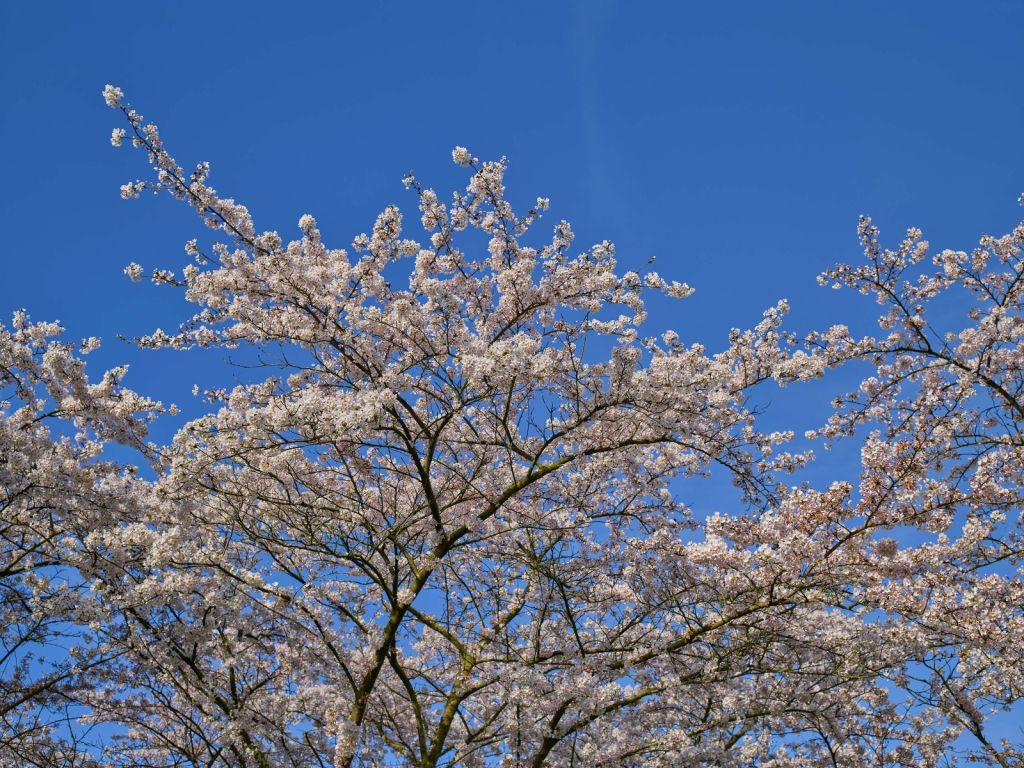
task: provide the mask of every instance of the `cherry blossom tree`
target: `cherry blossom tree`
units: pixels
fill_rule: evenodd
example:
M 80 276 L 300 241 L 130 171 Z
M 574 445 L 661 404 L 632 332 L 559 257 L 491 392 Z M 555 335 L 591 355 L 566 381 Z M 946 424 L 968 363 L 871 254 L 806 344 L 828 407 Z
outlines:
M 109 660 L 114 650 L 96 645 L 86 627 L 94 617 L 88 586 L 68 564 L 90 531 L 130 520 L 138 493 L 133 473 L 102 458 L 106 445 L 119 444 L 147 452 L 143 441 L 149 419 L 162 408 L 119 385 L 124 369 L 109 370 L 98 383 L 89 383 L 73 345 L 57 341 L 62 329 L 55 323 L 32 323 L 23 312 L 17 312 L 10 328 L 0 325 L 0 386 L 4 396 L 0 431 L 0 667 L 0 760 L 4 765 L 49 766 L 81 764 L 76 742 L 85 735 L 75 714 L 89 672 Z M 94 337 L 81 343 L 78 355 L 92 351 L 100 344 Z
M 1004 238 L 984 237 L 974 253 L 930 252 L 916 229 L 894 250 L 883 249 L 868 219 L 860 224 L 865 263 L 833 268 L 821 280 L 874 296 L 882 306 L 881 336 L 857 337 L 843 325 L 800 338 L 784 330 L 785 301 L 769 309 L 754 329 L 733 332 L 716 354 L 669 333 L 644 337 L 645 293 L 685 299 L 691 289 L 653 274 L 619 273 L 611 242 L 580 250 L 564 220 L 545 238 L 536 234 L 547 199 L 518 214 L 504 196 L 505 161 L 481 162 L 460 146 L 451 155 L 470 180 L 446 202 L 412 175 L 404 183 L 418 202 L 424 242 L 405 237 L 400 209 L 391 206 L 346 251 L 325 246 L 314 218 L 302 216 L 294 241 L 257 228 L 245 207 L 211 188 L 206 163 L 186 172 L 168 153 L 159 134 L 109 85 L 103 96 L 127 121 L 111 138 L 146 152 L 156 178 L 123 185 L 123 197 L 162 191 L 191 206 L 213 233 L 190 241 L 184 270 L 151 269 L 153 281 L 181 291 L 198 309 L 175 330 L 137 338 L 144 348 L 241 347 L 256 352 L 266 371 L 244 386 L 203 390 L 208 414 L 187 422 L 166 446 L 145 444 L 145 423 L 164 408 L 121 387 L 121 370 L 90 386 L 72 349 L 47 340 L 58 329 L 17 318 L 0 351 L 0 371 L 21 406 L 3 410 L 2 499 L 14 521 L 3 539 L 7 666 L 0 681 L 9 706 L 0 758 L 14 765 L 34 748 L 73 764 L 144 766 L 743 766 L 1024 764 L 1022 746 L 994 737 L 989 717 L 1014 710 L 1024 685 L 1020 518 L 1024 450 L 1022 225 Z M 861 445 L 861 462 L 821 489 L 799 479 L 812 454 L 788 432 L 766 431 L 751 398 L 764 390 L 830 376 L 840 365 L 867 373 L 857 391 L 836 397 L 833 416 L 804 440 Z M 713 473 L 729 477 L 738 489 L 733 512 L 698 517 L 684 503 L 685 480 Z M 107 444 L 132 447 L 145 473 L 108 458 Z M 33 666 L 27 651 L 58 646 L 66 635 L 74 647 Z M 147 272 L 135 262 L 124 270 L 135 281 Z M 62 419 L 75 429 L 45 428 L 48 419 Z

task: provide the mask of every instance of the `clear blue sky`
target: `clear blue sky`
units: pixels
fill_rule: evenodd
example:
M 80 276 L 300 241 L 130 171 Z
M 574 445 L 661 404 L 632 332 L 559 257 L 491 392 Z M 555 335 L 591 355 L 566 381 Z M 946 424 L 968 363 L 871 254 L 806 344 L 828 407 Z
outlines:
M 185 311 L 172 291 L 131 284 L 120 272 L 129 261 L 178 269 L 186 262 L 181 246 L 197 229 L 193 215 L 167 198 L 121 202 L 117 187 L 146 173 L 144 157 L 108 146 L 110 129 L 120 123 L 99 96 L 105 82 L 117 84 L 162 133 L 182 165 L 211 160 L 214 187 L 247 203 L 260 227 L 289 235 L 302 212 L 315 214 L 329 244 L 348 244 L 387 203 L 415 204 L 399 181 L 409 168 L 442 191 L 464 182 L 448 158 L 453 144 L 465 145 L 482 158 L 509 155 L 512 199 L 552 198 L 551 220 L 570 219 L 582 245 L 609 238 L 617 243 L 624 268 L 642 268 L 652 254 L 662 275 L 698 288 L 686 303 L 655 304 L 651 323 L 716 349 L 730 326 L 750 326 L 780 296 L 791 300 L 795 328 L 869 320 L 875 306 L 815 286 L 815 275 L 834 261 L 857 259 L 856 217 L 871 213 L 891 243 L 914 224 L 938 247 L 970 248 L 981 231 L 1003 234 L 1020 218 L 1016 198 L 1024 189 L 1024 2 L 713 2 L 305 3 L 236 2 L 60 3 L 0 0 L 0 152 L 2 159 L 0 315 L 25 306 L 36 319 L 61 319 L 73 337 L 101 335 L 106 346 L 92 358 L 101 365 L 132 362 L 129 385 L 192 410 L 191 385 L 204 379 L 197 359 L 135 350 L 115 337 L 174 327 Z M 773 416 L 782 424 L 796 412 L 791 402 Z
M 763 307 L 787 296 L 797 329 L 868 317 L 875 307 L 815 286 L 815 274 L 834 261 L 857 259 L 856 216 L 870 212 L 892 241 L 915 224 L 938 246 L 969 247 L 981 231 L 1006 232 L 1020 215 L 1015 199 L 1024 188 L 1024 2 L 558 3 L 329 3 L 314 4 L 174 2 L 125 5 L 5 1 L 0 4 L 0 77 L 4 79 L 0 142 L 3 159 L 1 314 L 25 306 L 36 319 L 61 319 L 73 336 L 99 335 L 106 341 L 96 363 L 133 362 L 129 384 L 186 406 L 197 371 L 172 353 L 141 353 L 115 338 L 173 326 L 184 314 L 172 290 L 133 285 L 120 273 L 126 262 L 180 268 L 197 221 L 169 198 L 120 201 L 118 185 L 147 173 L 142 155 L 107 143 L 118 116 L 104 106 L 99 92 L 107 81 L 119 85 L 147 118 L 159 123 L 172 151 L 184 165 L 211 160 L 214 186 L 250 205 L 259 227 L 290 234 L 301 212 L 315 214 L 329 243 L 348 244 L 388 202 L 414 206 L 399 180 L 409 168 L 442 191 L 464 182 L 448 158 L 452 145 L 464 144 L 481 158 L 509 155 L 512 199 L 552 198 L 551 219 L 568 218 L 583 245 L 607 238 L 617 242 L 624 268 L 641 268 L 652 254 L 665 278 L 684 280 L 698 289 L 686 303 L 655 304 L 652 321 L 716 348 L 729 326 L 755 323 Z

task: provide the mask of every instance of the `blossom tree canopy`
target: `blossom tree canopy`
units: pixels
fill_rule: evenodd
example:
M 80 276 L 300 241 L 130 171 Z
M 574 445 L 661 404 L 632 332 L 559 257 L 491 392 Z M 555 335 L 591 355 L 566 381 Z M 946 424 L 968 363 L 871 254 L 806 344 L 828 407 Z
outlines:
M 242 347 L 257 352 L 267 375 L 231 389 L 204 389 L 207 413 L 184 424 L 168 444 L 146 443 L 148 422 L 169 409 L 122 386 L 120 368 L 89 384 L 80 352 L 58 339 L 61 328 L 18 315 L 0 331 L 0 531 L 0 765 L 253 768 L 496 766 L 814 766 L 1023 765 L 1024 745 L 994 735 L 989 719 L 1014 710 L 1024 693 L 1024 585 L 1021 580 L 1024 396 L 1024 225 L 966 252 L 933 252 L 916 229 L 888 250 L 868 218 L 859 223 L 865 261 L 825 271 L 820 281 L 873 296 L 881 307 L 880 335 L 859 337 L 841 325 L 800 337 L 784 330 L 784 300 L 713 354 L 671 332 L 644 337 L 645 294 L 685 299 L 692 289 L 655 274 L 619 273 L 612 243 L 579 248 L 566 221 L 537 236 L 547 199 L 518 214 L 504 197 L 505 160 L 482 162 L 461 146 L 451 153 L 470 181 L 447 201 L 410 174 L 424 236 L 405 237 L 400 209 L 389 206 L 347 250 L 327 247 L 312 215 L 300 218 L 294 241 L 257 228 L 245 206 L 210 187 L 208 164 L 187 172 L 168 153 L 159 132 L 108 85 L 103 98 L 127 120 L 110 138 L 145 151 L 156 177 L 123 185 L 124 198 L 161 190 L 192 207 L 213 234 L 190 240 L 185 270 L 152 269 L 152 281 L 180 290 L 197 309 L 173 334 L 158 330 L 135 341 L 145 348 Z M 756 391 L 825 377 L 846 364 L 864 378 L 855 391 L 836 395 L 832 416 L 803 441 L 858 444 L 862 462 L 824 488 L 800 481 L 799 472 L 814 456 L 789 432 L 767 431 L 750 398 Z M 685 503 L 686 477 L 728 476 L 738 489 L 734 512 L 695 516 Z M 124 272 L 137 281 L 147 272 L 134 262 Z

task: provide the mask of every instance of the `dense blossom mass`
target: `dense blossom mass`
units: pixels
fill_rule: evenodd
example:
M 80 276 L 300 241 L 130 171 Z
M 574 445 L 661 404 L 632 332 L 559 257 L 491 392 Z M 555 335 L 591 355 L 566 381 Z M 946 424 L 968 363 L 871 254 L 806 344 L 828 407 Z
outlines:
M 146 428 L 175 411 L 122 386 L 123 368 L 89 380 L 83 359 L 99 342 L 67 343 L 59 326 L 16 315 L 0 336 L 0 766 L 156 768 L 470 767 L 1024 765 L 1024 746 L 992 723 L 1024 697 L 1024 592 L 1020 514 L 1024 481 L 1024 224 L 971 250 L 933 252 L 916 229 L 890 250 L 867 218 L 859 226 L 865 260 L 824 272 L 822 283 L 867 293 L 882 307 L 878 335 L 856 336 L 842 325 L 800 338 L 784 330 L 784 301 L 751 330 L 733 332 L 716 354 L 673 333 L 644 337 L 645 295 L 685 298 L 692 289 L 655 273 L 619 272 L 611 242 L 580 249 L 566 221 L 536 236 L 548 199 L 518 214 L 504 197 L 505 161 L 482 162 L 461 146 L 451 154 L 470 180 L 447 201 L 409 175 L 425 236 L 406 237 L 399 208 L 389 206 L 347 250 L 327 247 L 312 216 L 302 216 L 293 241 L 257 228 L 245 206 L 210 187 L 208 164 L 187 172 L 168 154 L 159 133 L 109 85 L 104 100 L 128 121 L 110 137 L 146 152 L 156 178 L 123 185 L 125 198 L 162 190 L 192 207 L 210 230 L 185 246 L 191 262 L 178 272 L 129 264 L 124 273 L 178 289 L 198 309 L 173 332 L 158 330 L 136 341 L 146 348 L 238 347 L 256 350 L 266 373 L 232 389 L 203 389 L 207 414 L 183 424 L 168 445 L 151 443 Z M 752 393 L 833 375 L 842 366 L 864 380 L 835 398 L 831 418 L 806 435 L 764 430 Z M 696 516 L 685 505 L 686 477 L 729 476 L 738 489 L 733 512 Z M 822 487 L 798 479 L 813 443 L 860 447 L 860 463 Z

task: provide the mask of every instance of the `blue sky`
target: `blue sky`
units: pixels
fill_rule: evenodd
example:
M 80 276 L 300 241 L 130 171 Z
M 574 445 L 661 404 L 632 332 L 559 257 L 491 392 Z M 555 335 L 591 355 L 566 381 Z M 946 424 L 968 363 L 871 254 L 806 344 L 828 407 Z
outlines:
M 485 159 L 507 154 L 512 201 L 551 197 L 549 220 L 570 219 L 581 247 L 607 238 L 617 243 L 623 267 L 642 269 L 652 255 L 662 276 L 687 282 L 698 292 L 685 302 L 655 302 L 650 323 L 716 349 L 731 326 L 751 326 L 781 296 L 792 304 L 791 328 L 870 321 L 874 303 L 816 287 L 815 275 L 834 262 L 857 260 L 857 214 L 871 213 L 889 243 L 913 224 L 937 247 L 969 248 L 981 232 L 1004 233 L 1021 217 L 1016 199 L 1024 189 L 1024 2 L 731 2 L 305 3 L 285 10 L 282 3 L 57 3 L 0 1 L 0 154 L 2 158 L 0 317 L 23 306 L 37 319 L 60 319 L 73 337 L 103 336 L 98 366 L 132 362 L 128 385 L 189 408 L 191 384 L 203 380 L 203 358 L 137 351 L 116 337 L 173 327 L 186 313 L 173 291 L 130 283 L 120 272 L 129 261 L 178 269 L 186 262 L 181 245 L 199 230 L 192 212 L 166 198 L 121 201 L 118 185 L 147 173 L 140 154 L 109 147 L 110 129 L 120 124 L 99 96 L 104 83 L 118 84 L 142 113 L 160 125 L 169 147 L 183 165 L 211 160 L 213 186 L 250 206 L 258 227 L 293 236 L 299 215 L 312 212 L 330 244 L 348 244 L 388 202 L 415 208 L 400 180 L 409 169 L 441 191 L 465 184 L 448 153 L 458 143 Z M 801 405 L 788 403 L 772 416 L 782 425 Z
M 170 199 L 119 200 L 118 185 L 146 173 L 142 156 L 107 143 L 118 116 L 105 108 L 98 92 L 107 81 L 121 86 L 146 117 L 158 123 L 182 164 L 211 160 L 214 186 L 248 204 L 260 227 L 291 233 L 300 213 L 313 213 L 329 241 L 346 245 L 389 202 L 414 205 L 399 181 L 409 168 L 442 191 L 464 182 L 449 160 L 450 147 L 461 143 L 483 158 L 509 155 L 512 199 L 552 198 L 549 220 L 570 219 L 582 245 L 605 239 L 616 241 L 624 267 L 642 267 L 653 254 L 664 277 L 689 282 L 698 292 L 686 302 L 654 306 L 652 321 L 715 347 L 730 326 L 755 323 L 763 307 L 787 296 L 797 328 L 865 317 L 874 307 L 816 287 L 814 276 L 833 261 L 856 259 L 855 217 L 869 212 L 894 241 L 908 225 L 920 226 L 936 246 L 968 247 L 982 231 L 1003 233 L 1018 219 L 1017 195 L 1024 190 L 1024 86 L 1024 4 L 1018 2 L 714 3 L 323 3 L 284 8 L 271 3 L 60 4 L 0 3 L 0 76 L 4 80 L 0 143 L 6 187 L 0 217 L 5 235 L 0 314 L 24 306 L 38 319 L 60 318 L 74 336 L 99 335 L 107 342 L 97 362 L 132 361 L 135 386 L 152 380 L 166 399 L 184 399 L 196 376 L 172 354 L 140 354 L 114 337 L 173 325 L 183 313 L 172 291 L 130 284 L 120 271 L 128 261 L 178 268 L 196 221 Z
M 108 5 L 0 2 L 0 70 L 5 98 L 0 114 L 0 150 L 6 187 L 0 210 L 5 239 L 0 287 L 0 317 L 23 306 L 37 319 L 60 319 L 72 338 L 100 335 L 105 346 L 89 360 L 93 370 L 130 361 L 129 385 L 197 414 L 192 384 L 226 384 L 239 374 L 219 365 L 224 353 L 140 352 L 117 338 L 177 327 L 188 311 L 174 290 L 130 283 L 121 271 L 128 262 L 178 269 L 187 261 L 181 245 L 200 231 L 193 213 L 166 197 L 121 201 L 119 184 L 148 174 L 140 153 L 109 147 L 109 134 L 121 117 L 105 107 L 99 91 L 108 82 L 120 85 L 137 108 L 157 124 L 182 165 L 211 160 L 215 188 L 248 204 L 259 227 L 295 237 L 300 214 L 313 213 L 330 245 L 347 245 L 390 202 L 413 211 L 416 201 L 400 182 L 408 169 L 441 192 L 465 185 L 465 173 L 450 164 L 451 146 L 465 145 L 481 158 L 510 157 L 509 196 L 526 204 L 540 194 L 552 198 L 547 221 L 571 220 L 581 248 L 606 238 L 616 242 L 623 268 L 643 269 L 652 255 L 662 276 L 687 282 L 698 291 L 687 301 L 654 301 L 650 330 L 676 329 L 684 339 L 720 349 L 729 327 L 755 324 L 764 308 L 785 296 L 793 307 L 789 327 L 800 330 L 842 322 L 870 327 L 874 302 L 817 287 L 815 276 L 834 261 L 860 258 L 854 230 L 858 213 L 872 214 L 890 243 L 914 224 L 938 247 L 969 248 L 983 230 L 1001 235 L 1020 218 L 1017 196 L 1024 190 L 1024 2 L 706 3 L 620 3 L 605 1 L 585 3 L 307 3 L 285 12 L 273 3 L 155 3 L 120 9 Z M 817 426 L 836 387 L 832 381 L 770 404 L 770 428 Z M 696 501 L 715 508 L 727 498 L 709 492 Z M 168 436 L 179 421 L 164 419 L 157 435 Z
M 214 186 L 250 206 L 258 227 L 293 236 L 301 213 L 315 214 L 328 243 L 346 245 L 389 203 L 415 208 L 400 179 L 409 169 L 442 192 L 464 185 L 466 175 L 449 161 L 452 145 L 465 145 L 481 158 L 510 157 L 508 184 L 512 201 L 551 197 L 548 221 L 571 220 L 581 247 L 607 238 L 616 242 L 623 267 L 643 269 L 652 255 L 662 276 L 690 283 L 698 292 L 685 302 L 653 302 L 650 326 L 717 349 L 731 326 L 750 326 L 780 297 L 790 299 L 792 329 L 870 322 L 874 303 L 817 287 L 815 275 L 837 260 L 857 260 L 856 215 L 872 214 L 890 243 L 914 224 L 938 247 L 969 248 L 983 230 L 1001 235 L 1020 218 L 1017 196 L 1024 190 L 1024 85 L 1024 2 L 702 3 L 588 3 L 320 3 L 283 11 L 278 4 L 180 2 L 119 8 L 82 3 L 0 3 L 0 70 L 5 98 L 0 114 L 0 151 L 7 184 L 0 213 L 5 238 L 0 286 L 0 315 L 24 306 L 37 319 L 60 319 L 74 339 L 95 334 L 106 341 L 91 366 L 132 363 L 128 384 L 196 413 L 192 384 L 223 376 L 222 353 L 190 358 L 171 352 L 140 352 L 116 337 L 175 327 L 187 311 L 173 290 L 129 283 L 120 270 L 130 261 L 177 269 L 187 261 L 181 246 L 198 231 L 194 214 L 165 197 L 122 202 L 117 187 L 148 172 L 140 153 L 110 148 L 108 136 L 120 117 L 105 107 L 99 93 L 105 83 L 119 84 L 146 118 L 159 123 L 171 150 L 184 165 L 211 160 Z M 772 404 L 773 427 L 805 415 L 810 397 L 823 417 L 831 385 L 811 388 L 794 401 Z

